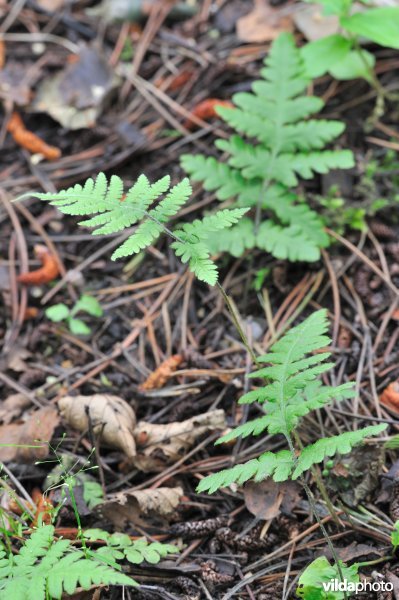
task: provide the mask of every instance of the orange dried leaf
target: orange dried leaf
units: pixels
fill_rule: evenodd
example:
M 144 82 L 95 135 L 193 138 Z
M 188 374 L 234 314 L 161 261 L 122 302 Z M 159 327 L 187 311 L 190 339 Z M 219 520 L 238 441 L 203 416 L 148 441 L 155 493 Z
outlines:
M 42 262 L 42 267 L 33 271 L 20 274 L 17 278 L 17 282 L 29 285 L 38 285 L 50 282 L 57 278 L 60 272 L 57 257 L 49 252 L 45 246 L 37 245 L 34 249 L 35 255 Z
M 218 116 L 215 108 L 219 107 L 234 108 L 233 102 L 212 98 L 210 98 L 203 101 L 196 105 L 192 111 L 192 115 L 197 118 L 204 120 L 208 120 Z M 184 125 L 187 129 L 191 129 L 195 127 L 195 123 L 189 118 Z
M 4 40 L 0 40 L 0 69 L 3 69 L 5 65 L 5 44 Z
M 394 381 L 387 386 L 384 390 L 380 397 L 380 403 L 387 408 L 399 414 L 399 381 Z
M 169 378 L 176 370 L 183 361 L 183 356 L 176 354 L 167 359 L 152 373 L 149 376 L 138 388 L 143 391 L 157 389 L 161 388 L 165 385 Z
M 36 506 L 35 517 L 32 525 L 36 525 L 39 523 L 47 524 L 51 524 L 52 518 L 52 512 L 54 508 L 52 504 L 47 497 L 42 494 L 39 488 L 34 488 L 31 495 L 34 501 Z
M 16 143 L 30 152 L 42 154 L 47 160 L 55 160 L 61 156 L 61 152 L 59 148 L 47 144 L 39 137 L 31 131 L 27 130 L 20 116 L 17 112 L 13 112 L 7 126 L 8 131 L 12 136 Z

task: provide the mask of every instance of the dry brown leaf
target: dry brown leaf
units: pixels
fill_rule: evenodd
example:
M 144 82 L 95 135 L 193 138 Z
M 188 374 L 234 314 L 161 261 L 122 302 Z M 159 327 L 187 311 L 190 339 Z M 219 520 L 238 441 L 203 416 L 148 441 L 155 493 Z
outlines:
M 179 487 L 172 488 L 162 487 L 157 489 L 135 490 L 128 490 L 111 495 L 105 502 L 95 508 L 101 515 L 109 519 L 118 528 L 123 529 L 127 523 L 143 524 L 145 521 L 145 517 L 159 517 L 166 518 L 174 513 L 183 495 L 183 489 Z
M 380 403 L 385 407 L 396 414 L 399 414 L 399 381 L 394 381 L 387 386 L 384 390 L 380 397 Z
M 296 6 L 296 9 L 293 14 L 293 20 L 298 30 L 304 35 L 307 40 L 312 41 L 340 32 L 339 18 L 335 15 L 324 15 L 322 5 L 318 4 L 309 4 L 301 3 Z
M 135 466 L 145 472 L 160 472 L 169 464 L 173 463 L 182 458 L 194 444 L 198 438 L 204 434 L 218 430 L 222 430 L 226 427 L 225 414 L 223 410 L 216 410 L 190 418 L 182 422 L 174 422 L 166 424 L 153 424 L 142 421 L 137 424 L 134 434 L 137 445 L 137 454 L 134 459 Z
M 62 415 L 70 426 L 82 432 L 89 429 L 89 416 L 95 434 L 99 435 L 100 440 L 111 447 L 120 449 L 130 458 L 134 457 L 136 453 L 133 431 L 136 424 L 136 419 L 134 411 L 126 401 L 117 396 L 105 394 L 96 394 L 89 396 L 66 396 L 61 398 L 58 403 Z
M 6 424 L 10 423 L 15 417 L 18 417 L 22 414 L 23 410 L 31 404 L 31 400 L 24 394 L 20 393 L 16 393 L 7 397 L 0 405 L 0 421 Z
M 0 460 L 4 462 L 13 461 L 28 463 L 45 458 L 48 454 L 48 443 L 51 439 L 55 428 L 59 422 L 59 417 L 56 409 L 52 407 L 45 407 L 30 414 L 29 419 L 25 422 L 4 425 L 0 427 Z M 1 446 L 10 444 L 13 446 Z
M 251 43 L 260 43 L 275 40 L 282 31 L 293 31 L 293 27 L 292 18 L 284 12 L 284 9 L 271 7 L 267 0 L 255 0 L 254 5 L 254 9 L 248 14 L 240 18 L 237 22 L 237 36 L 241 41 Z
M 280 509 L 282 505 L 286 512 L 290 512 L 298 500 L 300 487 L 296 482 L 285 482 L 277 483 L 270 479 L 260 482 L 251 482 L 247 483 L 244 489 L 244 500 L 248 511 L 259 519 L 268 520 L 275 518 L 280 513 Z
M 144 391 L 162 388 L 166 383 L 172 374 L 178 367 L 182 363 L 183 359 L 182 355 L 176 354 L 163 361 L 155 371 L 151 373 L 147 379 L 139 386 L 139 389 Z

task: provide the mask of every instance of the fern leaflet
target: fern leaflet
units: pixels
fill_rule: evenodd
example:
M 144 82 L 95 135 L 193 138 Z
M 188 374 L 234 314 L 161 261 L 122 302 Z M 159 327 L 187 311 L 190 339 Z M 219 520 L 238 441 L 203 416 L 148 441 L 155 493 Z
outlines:
M 308 118 L 322 109 L 323 103 L 319 98 L 304 95 L 309 82 L 305 74 L 304 63 L 291 35 L 282 33 L 275 41 L 261 71 L 262 80 L 256 81 L 252 86 L 252 92 L 235 94 L 233 98 L 234 108 L 219 107 L 216 112 L 238 133 L 227 140 L 216 140 L 216 147 L 228 155 L 227 164 L 211 157 L 184 155 L 181 160 L 182 167 L 194 180 L 203 182 L 204 189 L 215 191 L 219 201 L 235 197 L 238 206 L 257 206 L 265 215 L 272 217 L 256 228 L 252 222 L 251 242 L 247 244 L 237 244 L 237 237 L 244 232 L 236 227 L 211 238 L 212 250 L 217 251 L 227 250 L 236 256 L 252 247 L 258 247 L 271 253 L 278 258 L 287 258 L 292 261 L 302 260 L 315 261 L 320 257 L 320 248 L 327 246 L 329 241 L 319 216 L 299 199 L 291 189 L 298 184 L 298 178 L 310 179 L 316 174 L 326 173 L 331 169 L 345 169 L 354 166 L 353 154 L 348 150 L 330 150 L 325 148 L 343 132 L 344 125 L 341 121 Z M 283 200 L 281 204 L 276 199 L 276 189 Z

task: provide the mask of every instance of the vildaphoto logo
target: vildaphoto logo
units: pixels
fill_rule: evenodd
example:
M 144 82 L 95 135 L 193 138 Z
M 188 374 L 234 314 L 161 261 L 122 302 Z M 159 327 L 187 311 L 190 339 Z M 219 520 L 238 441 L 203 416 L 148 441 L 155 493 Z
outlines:
M 349 592 L 357 594 L 363 592 L 378 592 L 393 591 L 393 584 L 389 582 L 380 581 L 382 582 L 374 581 L 353 582 L 346 580 L 341 581 L 338 579 L 331 579 L 331 580 L 322 584 L 325 592 Z

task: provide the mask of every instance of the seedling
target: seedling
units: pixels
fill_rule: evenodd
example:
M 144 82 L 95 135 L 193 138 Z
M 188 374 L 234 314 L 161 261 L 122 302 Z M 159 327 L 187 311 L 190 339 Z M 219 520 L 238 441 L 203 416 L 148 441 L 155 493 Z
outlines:
M 101 317 L 103 313 L 101 306 L 97 300 L 93 297 L 88 295 L 82 295 L 72 308 L 70 310 L 64 303 L 60 303 L 47 308 L 45 311 L 45 315 L 53 322 L 59 322 L 64 321 L 73 335 L 87 335 L 91 333 L 91 328 L 82 320 L 76 317 L 77 314 L 81 312 L 86 313 L 94 317 Z
M 380 85 L 374 73 L 375 56 L 360 46 L 360 39 L 365 39 L 384 47 L 399 49 L 399 7 L 395 6 L 374 8 L 367 7 L 368 2 L 363 2 L 362 10 L 353 12 L 354 0 L 320 0 L 319 4 L 323 5 L 325 14 L 330 15 L 336 15 L 339 19 L 339 23 L 344 33 L 330 35 L 306 44 L 301 50 L 301 54 L 305 62 L 306 72 L 308 76 L 313 78 L 321 76 L 328 72 L 337 79 L 352 79 L 360 77 L 364 78 L 374 85 L 380 91 Z M 314 0 L 305 0 L 310 3 Z

